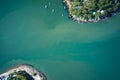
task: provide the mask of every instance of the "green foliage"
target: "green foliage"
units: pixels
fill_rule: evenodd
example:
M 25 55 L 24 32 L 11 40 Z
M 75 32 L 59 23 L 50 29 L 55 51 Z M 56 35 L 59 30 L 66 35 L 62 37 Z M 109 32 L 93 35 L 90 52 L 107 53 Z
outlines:
M 71 14 L 76 16 L 77 17 L 81 16 L 86 19 L 86 18 L 90 19 L 94 17 L 97 18 L 103 16 L 104 17 L 114 12 L 118 11 L 118 10 L 120 7 L 120 0 L 70 0 L 71 2 L 71 9 L 70 10 Z M 96 12 L 95 16 L 94 14 L 93 16 L 93 12 Z M 102 14 L 101 11 L 104 10 L 104 11 Z
M 10 77 L 6 80 L 27 80 L 27 79 L 24 73 L 14 73 L 8 76 Z
M 31 76 L 24 71 L 18 71 L 20 72 L 15 72 L 9 75 L 9 78 L 8 76 L 7 80 L 34 80 Z
M 107 11 L 103 11 L 105 12 L 100 15 L 103 16 L 105 16 L 103 17 L 107 16 L 108 12 Z

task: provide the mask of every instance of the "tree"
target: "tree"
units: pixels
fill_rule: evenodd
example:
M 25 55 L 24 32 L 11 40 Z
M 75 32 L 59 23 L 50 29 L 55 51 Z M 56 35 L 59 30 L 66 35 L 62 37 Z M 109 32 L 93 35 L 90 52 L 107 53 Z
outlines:
M 106 10 L 102 13 L 101 12 L 101 16 L 105 17 L 106 15 L 107 17 L 107 13 L 108 14 Z

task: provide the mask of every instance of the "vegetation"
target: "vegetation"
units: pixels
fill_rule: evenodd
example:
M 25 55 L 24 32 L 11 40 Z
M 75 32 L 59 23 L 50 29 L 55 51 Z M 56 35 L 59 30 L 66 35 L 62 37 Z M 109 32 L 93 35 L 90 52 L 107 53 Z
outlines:
M 95 19 L 107 17 L 111 16 L 113 12 L 114 13 L 117 12 L 120 8 L 120 0 L 69 0 L 71 3 L 70 14 L 75 16 L 77 19 L 77 17 L 81 17 L 83 19 L 87 19 L 85 20 L 91 19 Z
M 9 78 L 8 76 L 7 80 L 34 80 L 31 76 L 24 71 L 18 71 L 20 72 L 15 72 L 9 75 Z

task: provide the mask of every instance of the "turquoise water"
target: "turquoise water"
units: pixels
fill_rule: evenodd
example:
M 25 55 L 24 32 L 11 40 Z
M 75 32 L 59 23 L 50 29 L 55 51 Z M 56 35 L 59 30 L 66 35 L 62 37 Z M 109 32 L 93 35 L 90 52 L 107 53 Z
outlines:
M 14 66 L 25 63 L 30 64 L 34 66 L 39 70 L 43 71 L 46 75 L 48 79 L 49 80 L 120 80 L 120 25 L 120 14 L 118 14 L 109 19 L 109 17 L 107 20 L 96 23 L 83 24 L 78 24 L 69 19 L 68 18 L 67 12 L 63 9 L 63 4 L 62 6 L 61 0 L 0 0 L 0 73 L 1 73 Z M 44 9 L 44 5 L 48 4 L 48 9 Z M 52 9 L 56 9 L 54 13 L 51 12 Z M 63 18 L 62 14 L 64 14 Z

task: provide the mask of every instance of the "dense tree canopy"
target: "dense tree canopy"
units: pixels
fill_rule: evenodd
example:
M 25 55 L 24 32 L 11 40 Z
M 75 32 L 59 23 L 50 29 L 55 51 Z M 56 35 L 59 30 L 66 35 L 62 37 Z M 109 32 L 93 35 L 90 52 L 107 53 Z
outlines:
M 34 80 L 29 74 L 24 71 L 18 71 L 20 72 L 15 72 L 9 75 L 10 76 L 6 79 L 9 80 Z
M 107 15 L 107 17 L 111 15 L 113 13 L 117 12 L 120 8 L 120 0 L 68 0 L 71 1 L 71 5 L 70 12 L 71 14 L 76 16 L 77 17 L 81 17 L 85 19 L 97 18 L 106 17 Z

